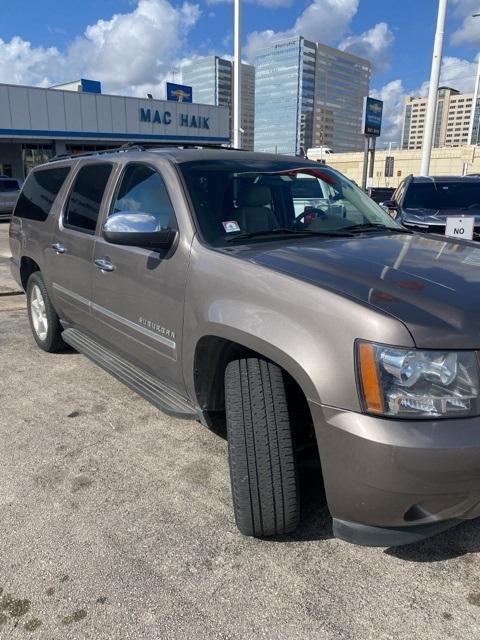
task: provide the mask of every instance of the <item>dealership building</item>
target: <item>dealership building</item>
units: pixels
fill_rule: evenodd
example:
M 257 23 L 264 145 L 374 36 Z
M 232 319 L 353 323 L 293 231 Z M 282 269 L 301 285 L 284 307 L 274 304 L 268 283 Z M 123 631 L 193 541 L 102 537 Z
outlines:
M 226 144 L 230 143 L 228 107 L 102 94 L 99 82 L 82 79 L 77 82 L 46 88 L 0 84 L 0 174 L 23 179 L 32 167 L 60 154 L 72 154 L 120 146 L 125 143 L 168 142 L 210 144 Z

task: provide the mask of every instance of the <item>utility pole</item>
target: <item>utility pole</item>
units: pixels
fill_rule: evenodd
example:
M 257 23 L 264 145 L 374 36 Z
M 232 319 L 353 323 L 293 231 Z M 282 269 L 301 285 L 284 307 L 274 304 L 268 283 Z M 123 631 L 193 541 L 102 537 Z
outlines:
M 234 148 L 241 148 L 242 144 L 241 127 L 241 81 L 242 73 L 241 50 L 241 29 L 242 9 L 241 4 L 242 0 L 234 0 L 234 85 L 233 92 L 234 96 L 233 109 L 233 144 Z
M 438 90 L 441 66 L 444 34 L 447 5 L 447 0 L 439 0 L 439 4 L 431 70 L 425 125 L 422 153 L 421 168 L 420 174 L 425 176 L 429 175 L 430 164 L 434 130 L 436 112 L 437 108 Z
M 368 167 L 369 161 L 370 138 L 367 136 L 365 136 L 364 147 L 364 154 L 362 174 L 362 183 L 361 185 L 364 192 L 367 188 Z
M 475 86 L 474 97 L 472 105 L 472 113 L 470 123 L 468 139 L 468 144 L 477 144 L 477 146 L 479 142 L 480 124 L 480 103 L 479 105 L 480 93 L 479 91 L 480 87 L 480 55 L 477 68 L 477 73 Z M 477 114 L 477 103 L 478 105 L 478 121 L 476 124 L 476 139 L 474 143 L 473 139 L 473 133 L 475 125 L 475 117 Z M 472 14 L 472 18 L 480 17 L 480 12 Z

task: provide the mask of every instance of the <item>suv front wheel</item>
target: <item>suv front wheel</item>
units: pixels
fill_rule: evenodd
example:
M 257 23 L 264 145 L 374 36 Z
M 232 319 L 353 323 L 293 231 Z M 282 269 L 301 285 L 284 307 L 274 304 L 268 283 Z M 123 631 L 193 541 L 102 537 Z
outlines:
M 299 517 L 299 495 L 296 463 L 282 370 L 272 363 L 261 359 L 251 358 L 229 362 L 225 374 L 225 394 L 229 458 L 233 503 L 237 526 L 243 534 L 258 537 L 280 535 L 294 531 L 297 526 Z
M 61 336 L 62 329 L 57 315 L 48 295 L 41 273 L 38 271 L 30 275 L 28 281 L 26 290 L 28 315 L 31 329 L 35 340 L 38 346 L 45 351 L 53 353 L 61 351 L 67 347 Z

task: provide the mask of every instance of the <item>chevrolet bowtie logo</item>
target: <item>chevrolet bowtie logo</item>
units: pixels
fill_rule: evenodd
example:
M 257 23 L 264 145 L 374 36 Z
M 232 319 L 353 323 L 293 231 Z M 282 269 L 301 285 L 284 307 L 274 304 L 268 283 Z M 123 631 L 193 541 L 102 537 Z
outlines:
M 171 92 L 171 95 L 177 98 L 178 102 L 183 102 L 183 100 L 190 98 L 190 94 L 181 89 L 177 89 L 177 90 Z

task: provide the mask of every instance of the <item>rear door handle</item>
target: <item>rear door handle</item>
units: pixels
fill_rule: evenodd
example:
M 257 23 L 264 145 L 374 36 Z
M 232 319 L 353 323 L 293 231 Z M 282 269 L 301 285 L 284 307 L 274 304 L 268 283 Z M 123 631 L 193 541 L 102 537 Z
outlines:
M 57 254 L 62 254 L 66 252 L 66 249 L 64 245 L 60 243 L 55 243 L 51 245 L 51 246 Z
M 103 271 L 110 272 L 114 271 L 115 267 L 109 260 L 105 259 L 97 259 L 94 261 L 96 266 Z

